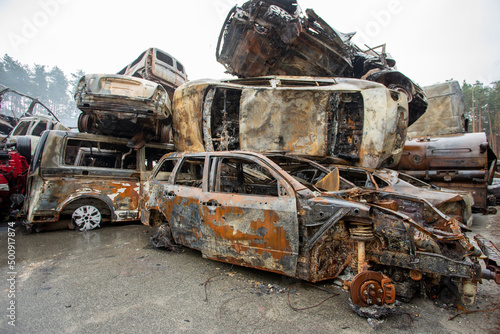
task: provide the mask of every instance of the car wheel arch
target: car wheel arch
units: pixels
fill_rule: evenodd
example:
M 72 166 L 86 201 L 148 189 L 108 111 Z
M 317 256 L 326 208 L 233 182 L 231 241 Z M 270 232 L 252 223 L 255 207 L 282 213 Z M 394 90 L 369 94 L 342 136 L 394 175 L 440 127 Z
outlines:
M 59 211 L 61 216 L 71 215 L 75 209 L 82 205 L 89 204 L 94 206 L 100 210 L 106 218 L 107 215 L 112 221 L 116 221 L 117 218 L 113 204 L 109 198 L 105 196 L 92 194 L 82 194 L 76 197 L 71 197 L 61 203 Z

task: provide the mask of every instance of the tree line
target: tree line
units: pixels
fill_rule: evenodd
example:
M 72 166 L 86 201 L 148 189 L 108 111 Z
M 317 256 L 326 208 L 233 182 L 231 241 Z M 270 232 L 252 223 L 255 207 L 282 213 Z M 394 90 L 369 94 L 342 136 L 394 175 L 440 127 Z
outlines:
M 489 86 L 477 81 L 473 84 L 469 84 L 465 80 L 461 86 L 466 108 L 466 116 L 469 120 L 468 132 L 485 132 L 491 145 L 498 156 L 500 145 L 500 139 L 498 136 L 500 132 L 500 81 L 493 82 Z
M 45 65 L 36 64 L 31 66 L 21 63 L 6 54 L 0 61 L 0 84 L 7 87 L 37 99 L 49 108 L 61 122 L 68 126 L 76 126 L 76 120 L 80 112 L 76 107 L 73 97 L 74 90 L 80 78 L 85 74 L 82 70 L 72 73 L 68 76 L 57 66 L 50 68 Z M 13 94 L 4 94 L 2 106 L 6 101 L 9 105 L 9 109 L 19 116 L 23 115 L 27 109 L 30 102 Z

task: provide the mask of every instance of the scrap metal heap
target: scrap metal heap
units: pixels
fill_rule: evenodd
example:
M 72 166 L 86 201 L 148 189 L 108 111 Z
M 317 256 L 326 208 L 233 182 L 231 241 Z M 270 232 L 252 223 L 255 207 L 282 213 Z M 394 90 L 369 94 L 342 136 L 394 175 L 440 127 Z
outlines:
M 413 123 L 426 111 L 427 103 L 423 90 L 402 73 L 396 70 L 396 62 L 385 51 L 385 45 L 364 50 L 352 43 L 351 39 L 354 33 L 346 34 L 339 32 L 332 28 L 311 9 L 307 9 L 304 14 L 295 0 L 253 0 L 245 3 L 240 7 L 235 6 L 229 13 L 223 25 L 219 38 L 216 53 L 217 61 L 224 65 L 228 73 L 242 77 L 251 77 L 271 75 L 284 75 L 330 77 L 348 77 L 369 80 L 384 84 L 388 88 L 400 91 L 406 95 L 409 105 L 409 124 Z
M 483 132 L 467 133 L 468 122 L 465 116 L 465 104 L 460 85 L 457 81 L 449 81 L 424 88 L 430 104 L 425 114 L 416 122 L 408 128 L 408 134 L 400 160 L 396 168 L 410 175 L 436 186 L 457 190 L 468 190 L 474 195 L 474 209 L 485 213 L 496 213 L 496 208 L 489 205 L 495 205 L 495 193 L 490 192 L 497 166 L 497 158 L 489 144 L 487 134 Z

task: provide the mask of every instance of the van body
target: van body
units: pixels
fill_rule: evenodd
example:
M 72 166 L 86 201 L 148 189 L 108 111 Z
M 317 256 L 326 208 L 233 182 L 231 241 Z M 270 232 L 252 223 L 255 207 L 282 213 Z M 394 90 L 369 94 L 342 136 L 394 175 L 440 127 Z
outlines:
M 120 71 L 117 74 L 136 77 L 145 79 L 159 83 L 168 91 L 171 98 L 175 89 L 182 84 L 188 81 L 184 66 L 176 59 L 166 52 L 156 48 L 150 48 L 145 51 L 135 60 Z
M 172 145 L 155 143 L 149 143 L 137 149 L 128 147 L 126 139 L 62 131 L 45 131 L 42 136 L 34 156 L 29 175 L 27 195 L 22 212 L 25 226 L 29 231 L 35 227 L 60 222 L 59 228 L 67 224 L 80 230 L 87 230 L 99 227 L 101 222 L 116 222 L 138 220 L 140 212 L 140 199 L 142 186 L 156 163 L 162 156 L 173 149 Z

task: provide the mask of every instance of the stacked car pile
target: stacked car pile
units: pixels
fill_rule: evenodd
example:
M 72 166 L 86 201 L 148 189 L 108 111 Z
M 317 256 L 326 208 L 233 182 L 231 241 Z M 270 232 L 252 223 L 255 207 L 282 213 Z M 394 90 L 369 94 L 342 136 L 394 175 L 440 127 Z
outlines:
M 169 97 L 167 93 L 177 82 L 158 84 L 133 78 L 151 73 L 147 66 L 167 54 L 156 49 L 145 53 L 120 73 L 132 75 L 90 75 L 82 78 L 74 98 L 83 112 L 79 122 L 80 131 L 126 137 L 112 141 L 81 134 L 46 132 L 35 156 L 29 183 L 32 190 L 25 206 L 26 225 L 43 224 L 69 217 L 79 229 L 96 228 L 104 217 L 112 221 L 140 218 L 144 224 L 161 227 L 153 242 L 166 248 L 182 245 L 201 251 L 204 257 L 274 272 L 314 282 L 343 276 L 354 303 L 363 306 L 392 304 L 397 296 L 409 300 L 417 291 L 469 305 L 475 301 L 477 283 L 484 278 L 500 281 L 499 252 L 489 242 L 480 242 L 480 251 L 461 230 L 472 223 L 470 194 L 438 190 L 411 177 L 381 168 L 395 166 L 401 157 L 408 127 L 424 113 L 427 104 L 422 90 L 394 68 L 395 62 L 384 51 L 362 50 L 350 42 L 350 36 L 335 31 L 311 10 L 301 12 L 295 0 L 253 0 L 231 10 L 219 38 L 217 60 L 240 79 L 218 81 L 203 80 L 184 83 Z M 158 159 L 162 146 L 148 152 L 148 141 L 169 142 L 171 128 L 176 152 Z M 482 270 L 479 260 L 483 255 L 488 261 L 488 269 Z M 169 57 L 177 72 L 184 72 L 181 64 Z M 54 189 L 65 189 L 66 198 L 59 198 Z M 144 60 L 146 68 L 128 72 Z

